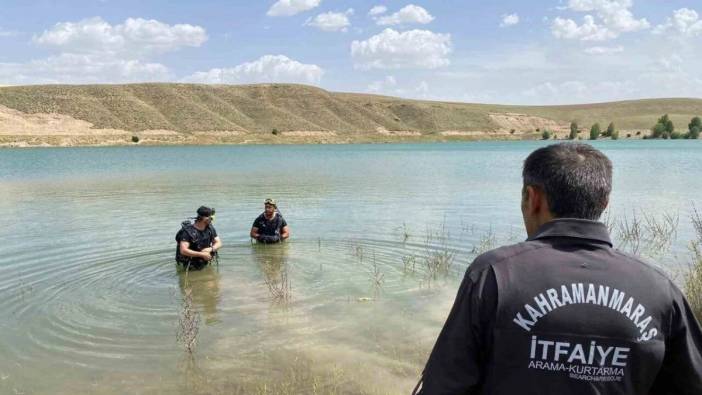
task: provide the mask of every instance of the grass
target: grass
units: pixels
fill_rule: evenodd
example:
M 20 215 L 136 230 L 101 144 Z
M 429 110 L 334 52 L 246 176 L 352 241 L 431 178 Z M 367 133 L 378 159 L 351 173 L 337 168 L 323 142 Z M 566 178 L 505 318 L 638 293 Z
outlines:
M 688 275 L 685 277 L 684 288 L 685 293 L 691 308 L 698 320 L 702 322 L 702 217 L 696 207 L 693 207 L 693 212 L 691 217 L 692 223 L 696 233 L 696 239 L 690 242 L 691 260 Z

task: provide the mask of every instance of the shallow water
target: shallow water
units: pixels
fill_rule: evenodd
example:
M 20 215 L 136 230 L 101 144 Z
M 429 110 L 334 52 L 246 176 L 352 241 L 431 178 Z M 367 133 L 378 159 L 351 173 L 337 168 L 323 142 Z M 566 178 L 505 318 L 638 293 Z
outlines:
M 409 393 L 449 310 L 463 271 L 478 251 L 525 238 L 519 209 L 521 161 L 542 141 L 398 145 L 145 147 L 0 150 L 0 216 L 5 219 L 0 230 L 0 315 L 0 393 L 387 393 Z M 642 211 L 656 214 L 671 213 L 680 216 L 680 224 L 669 253 L 657 262 L 672 272 L 685 263 L 687 242 L 694 237 L 688 219 L 693 204 L 700 208 L 702 141 L 608 141 L 595 144 L 613 159 L 616 177 L 609 215 L 616 218 Z M 217 208 L 216 227 L 225 244 L 218 265 L 185 277 L 172 262 L 178 225 L 202 203 Z M 291 242 L 276 246 L 251 245 L 247 234 L 266 197 L 275 197 L 292 230 Z M 186 286 L 192 287 L 192 303 L 200 318 L 195 352 L 191 358 L 176 340 Z M 425 261 L 442 257 L 451 264 L 449 269 L 430 274 Z

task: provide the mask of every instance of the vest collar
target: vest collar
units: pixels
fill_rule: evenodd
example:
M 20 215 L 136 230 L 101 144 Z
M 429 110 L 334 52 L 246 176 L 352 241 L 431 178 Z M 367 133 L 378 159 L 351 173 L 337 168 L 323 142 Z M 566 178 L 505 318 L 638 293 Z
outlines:
M 611 247 L 613 245 L 610 238 L 609 233 L 606 227 L 603 223 L 596 221 L 582 219 L 568 218 L 559 218 L 542 225 L 537 231 L 535 235 L 527 239 L 528 241 L 554 237 L 565 237 L 592 240 L 597 242 L 606 243 Z

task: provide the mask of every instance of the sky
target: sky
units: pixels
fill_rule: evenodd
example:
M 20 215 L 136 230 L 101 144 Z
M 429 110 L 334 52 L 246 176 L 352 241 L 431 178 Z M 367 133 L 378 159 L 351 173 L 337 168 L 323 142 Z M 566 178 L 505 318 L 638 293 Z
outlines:
M 316 0 L 261 0 L 257 1 L 215 0 L 0 0 L 0 85 L 124 83 L 141 82 L 184 82 L 218 84 L 238 84 L 280 82 L 309 84 L 333 91 L 371 93 L 418 99 L 505 104 L 570 104 L 659 97 L 702 97 L 702 0 L 500 0 L 491 1 L 455 0 L 416 1 Z

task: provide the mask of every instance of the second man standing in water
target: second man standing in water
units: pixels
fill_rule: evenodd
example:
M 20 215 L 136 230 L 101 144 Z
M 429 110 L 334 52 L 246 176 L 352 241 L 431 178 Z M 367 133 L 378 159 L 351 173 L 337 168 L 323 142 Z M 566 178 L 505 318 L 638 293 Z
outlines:
M 254 222 L 250 232 L 250 236 L 259 242 L 267 244 L 277 243 L 288 238 L 290 234 L 287 223 L 283 217 L 277 209 L 277 204 L 275 200 L 270 198 L 265 200 L 264 205 L 264 212 L 257 217 Z

